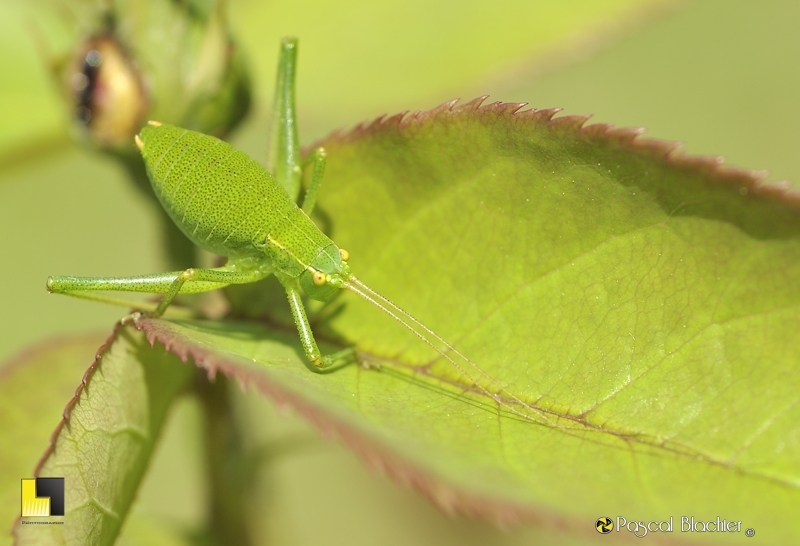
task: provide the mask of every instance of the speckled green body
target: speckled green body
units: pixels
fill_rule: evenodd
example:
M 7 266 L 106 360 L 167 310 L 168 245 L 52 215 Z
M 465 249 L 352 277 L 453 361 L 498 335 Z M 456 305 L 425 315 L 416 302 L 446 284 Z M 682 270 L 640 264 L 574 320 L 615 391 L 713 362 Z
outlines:
M 238 260 L 242 258 L 269 259 L 275 269 L 291 277 L 298 277 L 314 262 L 340 259 L 338 249 L 295 204 L 267 171 L 253 159 L 219 139 L 200 133 L 165 124 L 145 127 L 139 135 L 144 143 L 142 154 L 156 195 L 172 219 L 195 244 L 212 252 Z
M 143 311 L 154 317 L 160 317 L 179 295 L 202 293 L 230 286 L 254 283 L 274 274 L 285 290 L 290 311 L 311 370 L 321 371 L 352 360 L 354 352 L 351 347 L 330 355 L 322 355 L 316 343 L 305 309 L 303 296 L 320 301 L 329 301 L 346 288 L 392 314 L 374 298 L 381 298 L 350 273 L 347 251 L 339 248 L 314 225 L 308 216 L 314 208 L 326 161 L 325 151 L 321 148 L 312 152 L 309 184 L 299 208 L 294 201 L 300 185 L 301 160 L 297 143 L 294 101 L 294 81 L 297 41 L 291 37 L 281 42 L 275 117 L 278 121 L 273 147 L 277 152 L 276 178 L 247 155 L 214 137 L 151 120 L 133 140 L 140 151 L 155 194 L 166 212 L 185 235 L 198 246 L 228 258 L 225 264 L 213 268 L 196 267 L 164 273 L 123 277 L 90 277 L 52 276 L 47 279 L 47 289 L 52 292 L 122 305 L 138 310 L 124 320 L 137 321 Z M 97 294 L 97 290 L 164 294 L 158 305 Z

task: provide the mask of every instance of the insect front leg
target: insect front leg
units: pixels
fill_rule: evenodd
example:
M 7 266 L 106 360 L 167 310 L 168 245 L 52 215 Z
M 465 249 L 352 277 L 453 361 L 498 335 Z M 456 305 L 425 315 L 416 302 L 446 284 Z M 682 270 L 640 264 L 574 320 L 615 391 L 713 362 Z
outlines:
M 335 365 L 345 365 L 351 363 L 354 353 L 354 349 L 350 348 L 328 355 L 322 355 L 317 345 L 303 305 L 300 289 L 296 279 L 283 279 L 279 278 L 285 288 L 291 311 L 306 357 L 313 366 L 308 367 L 313 371 L 331 371 L 331 367 Z

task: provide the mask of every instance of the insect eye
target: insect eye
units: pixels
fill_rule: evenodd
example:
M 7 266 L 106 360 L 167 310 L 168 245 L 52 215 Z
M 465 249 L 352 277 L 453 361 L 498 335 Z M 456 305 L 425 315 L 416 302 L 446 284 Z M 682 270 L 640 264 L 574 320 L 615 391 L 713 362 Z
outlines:
M 314 284 L 318 286 L 323 286 L 326 282 L 326 276 L 323 272 L 319 271 L 314 271 L 312 279 Z
M 342 260 L 346 262 L 349 260 L 350 255 L 348 251 L 340 248 L 339 251 Z

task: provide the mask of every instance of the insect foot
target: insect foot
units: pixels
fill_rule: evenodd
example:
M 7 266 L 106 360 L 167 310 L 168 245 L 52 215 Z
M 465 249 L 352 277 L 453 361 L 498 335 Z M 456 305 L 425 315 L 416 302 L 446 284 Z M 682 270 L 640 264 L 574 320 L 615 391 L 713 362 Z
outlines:
M 331 362 L 326 361 L 324 358 L 320 357 L 313 360 L 312 363 L 315 367 L 321 370 L 323 370 L 331 366 Z
M 139 320 L 144 316 L 142 312 L 136 311 L 132 313 L 123 317 L 119 321 L 121 325 L 127 325 L 131 324 L 134 325 L 138 324 Z

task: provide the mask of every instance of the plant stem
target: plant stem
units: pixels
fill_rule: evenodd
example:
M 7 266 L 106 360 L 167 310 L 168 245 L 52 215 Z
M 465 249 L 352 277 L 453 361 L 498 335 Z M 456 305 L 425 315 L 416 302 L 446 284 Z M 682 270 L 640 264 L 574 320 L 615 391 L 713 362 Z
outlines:
M 207 455 L 207 474 L 209 486 L 209 500 L 207 524 L 209 533 L 217 544 L 233 544 L 245 546 L 252 544 L 246 508 L 249 504 L 251 478 L 239 428 L 235 418 L 230 398 L 228 378 L 220 375 L 212 382 L 206 379 L 204 372 L 199 372 L 203 375 L 198 377 L 197 390 L 204 413 L 205 435 L 205 451 Z

